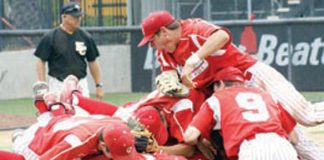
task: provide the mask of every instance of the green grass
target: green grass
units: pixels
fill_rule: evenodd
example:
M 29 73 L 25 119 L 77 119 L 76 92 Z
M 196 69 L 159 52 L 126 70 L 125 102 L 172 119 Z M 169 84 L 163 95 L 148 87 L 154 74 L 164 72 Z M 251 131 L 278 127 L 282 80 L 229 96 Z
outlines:
M 306 99 L 310 101 L 315 102 L 323 101 L 324 99 L 324 92 L 302 92 L 302 93 L 306 98 Z
M 18 115 L 35 115 L 36 111 L 35 107 L 33 105 L 33 100 L 30 98 L 24 98 L 22 99 L 4 100 L 0 100 L 0 113 Z M 127 102 L 132 101 L 136 101 L 145 96 L 148 93 L 110 93 L 105 95 L 102 101 L 106 101 L 112 103 L 116 105 L 120 105 Z
M 36 111 L 36 110 L 33 105 L 33 102 L 31 98 L 22 98 L 24 99 L 4 100 L 0 100 L 0 113 L 9 114 L 20 115 L 24 115 L 28 116 L 31 115 L 35 115 Z M 120 105 L 127 102 L 132 101 L 136 101 L 145 96 L 148 93 L 110 93 L 105 95 L 102 101 L 106 101 L 112 103 L 116 105 Z M 303 92 L 302 94 L 309 100 L 315 102 L 324 100 L 324 92 Z

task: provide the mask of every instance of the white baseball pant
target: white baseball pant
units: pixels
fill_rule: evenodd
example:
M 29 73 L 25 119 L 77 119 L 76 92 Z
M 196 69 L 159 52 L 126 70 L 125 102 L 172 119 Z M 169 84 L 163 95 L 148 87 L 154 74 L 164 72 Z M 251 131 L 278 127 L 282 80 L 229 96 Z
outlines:
M 294 129 L 294 130 L 298 137 L 298 143 L 294 145 L 295 148 L 298 154 L 302 159 L 307 160 L 318 160 L 323 159 L 324 155 L 324 148 L 322 148 L 307 137 L 305 135 L 297 125 Z
M 248 140 L 244 140 L 241 144 L 239 150 L 238 159 L 241 160 L 298 160 L 297 154 L 295 150 L 289 141 L 275 133 L 258 133 L 260 134 L 256 134 L 254 139 Z
M 64 82 L 60 81 L 54 77 L 49 76 L 48 80 L 49 86 L 49 90 L 52 92 L 59 93 L 61 90 L 63 86 L 63 83 Z M 82 90 L 82 95 L 86 97 L 90 97 L 89 87 L 88 86 L 88 82 L 86 78 L 83 78 L 79 80 L 79 85 L 81 86 Z

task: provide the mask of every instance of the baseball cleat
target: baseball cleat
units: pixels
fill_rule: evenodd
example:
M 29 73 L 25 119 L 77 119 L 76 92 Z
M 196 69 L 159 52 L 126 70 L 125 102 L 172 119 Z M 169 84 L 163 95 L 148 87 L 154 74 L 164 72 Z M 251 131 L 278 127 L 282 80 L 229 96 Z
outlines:
M 76 91 L 79 92 L 80 92 L 78 84 L 79 82 L 78 78 L 72 75 L 69 75 L 63 82 L 63 86 L 61 91 L 60 94 L 60 101 L 63 102 L 71 104 L 72 102 L 72 93 Z
M 43 95 L 49 91 L 49 88 L 47 83 L 43 81 L 38 81 L 34 83 L 33 86 L 33 91 L 34 97 L 38 96 L 42 96 Z

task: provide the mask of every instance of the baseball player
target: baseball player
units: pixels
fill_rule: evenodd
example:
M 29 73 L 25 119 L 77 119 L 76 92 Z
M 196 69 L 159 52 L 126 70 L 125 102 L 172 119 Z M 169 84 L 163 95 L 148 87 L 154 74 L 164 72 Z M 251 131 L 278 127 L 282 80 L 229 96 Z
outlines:
M 218 72 L 214 79 L 215 83 L 215 94 L 206 100 L 201 109 L 194 118 L 185 132 L 185 141 L 191 144 L 195 144 L 199 136 L 203 133 L 210 130 L 221 130 L 224 141 L 225 149 L 227 156 L 231 159 L 246 159 L 250 160 L 257 159 L 297 160 L 297 154 L 291 143 L 287 140 L 287 136 L 286 132 L 281 124 L 281 116 L 277 104 L 272 98 L 270 94 L 256 87 L 245 87 L 243 73 L 238 69 L 232 67 L 228 67 Z
M 102 116 L 80 117 L 70 115 L 66 115 L 63 117 L 52 117 L 48 122 L 39 121 L 38 127 L 32 127 L 25 131 L 30 134 L 24 134 L 16 139 L 14 142 L 14 151 L 19 154 L 23 155 L 27 159 L 68 159 L 81 158 L 87 155 L 97 154 L 101 150 L 109 158 L 114 158 L 118 159 L 121 157 L 127 157 L 131 159 L 133 158 L 144 159 L 143 156 L 136 152 L 134 144 L 134 138 L 126 124 L 122 121 L 108 117 Z M 108 146 L 110 154 L 106 153 Z
M 46 81 L 46 71 L 45 64 L 48 63 L 48 83 L 51 92 L 59 92 L 62 86 L 62 82 L 68 75 L 73 74 L 80 80 L 80 83 L 83 87 L 83 93 L 85 96 L 89 96 L 88 82 L 86 78 L 87 74 L 87 66 L 88 64 L 92 76 L 96 85 L 96 97 L 100 99 L 102 98 L 104 94 L 99 65 L 96 60 L 99 55 L 99 52 L 94 41 L 89 33 L 79 27 L 82 17 L 81 9 L 79 4 L 74 2 L 63 6 L 60 13 L 62 21 L 62 24 L 58 27 L 48 32 L 41 40 L 34 53 L 37 58 L 36 63 L 37 75 L 39 81 Z
M 77 83 L 73 82 L 67 84 L 75 84 L 73 85 L 66 85 L 61 93 L 61 97 L 66 97 L 68 102 L 72 102 L 73 106 L 78 106 L 92 114 L 103 114 L 121 118 L 126 121 L 131 117 L 136 117 L 147 129 L 153 133 L 159 145 L 159 149 L 164 151 L 171 155 L 182 155 L 188 157 L 191 159 L 207 159 L 198 153 L 194 153 L 195 151 L 194 147 L 183 143 L 183 135 L 186 128 L 191 121 L 193 116 L 198 109 L 196 106 L 200 107 L 201 103 L 207 98 L 201 92 L 193 91 L 186 97 L 181 98 L 177 97 L 167 96 L 157 91 L 152 92 L 137 102 L 127 103 L 121 107 L 118 107 L 112 104 L 81 96 L 80 91 L 75 91 L 77 87 Z M 175 139 L 175 140 L 170 147 L 170 142 L 166 143 L 168 139 Z M 77 81 L 77 78 L 66 78 L 70 81 Z M 149 114 L 145 113 L 149 111 Z
M 196 19 L 176 20 L 168 11 L 157 11 L 152 13 L 142 21 L 142 30 L 144 37 L 138 46 L 142 46 L 150 42 L 150 46 L 157 49 L 157 56 L 161 67 L 162 73 L 171 72 L 175 74 L 181 74 L 182 83 L 190 87 L 204 91 L 207 96 L 211 93 L 208 89 L 215 73 L 224 67 L 232 66 L 240 69 L 244 74 L 248 84 L 258 86 L 266 90 L 283 104 L 285 110 L 299 123 L 303 125 L 310 126 L 316 125 L 323 122 L 324 116 L 323 103 L 319 103 L 313 104 L 309 102 L 295 89 L 293 85 L 289 82 L 277 71 L 271 67 L 255 60 L 252 56 L 238 50 L 232 42 L 232 37 L 230 31 L 223 27 L 215 25 L 201 19 Z M 316 154 L 321 158 L 322 152 L 314 153 L 308 152 L 308 154 Z M 298 137 L 306 137 L 300 132 L 296 132 Z M 170 92 L 162 89 L 157 84 L 157 89 L 166 92 Z M 310 147 L 313 145 L 306 145 Z
M 137 152 L 150 152 L 146 149 L 152 149 L 153 145 L 145 145 L 146 148 L 140 148 L 145 143 L 155 143 L 149 139 L 144 139 L 145 134 L 138 133 L 142 131 L 140 126 L 134 126 L 127 124 L 119 118 L 114 118 L 107 116 L 100 115 L 82 116 L 76 116 L 72 114 L 63 114 L 50 117 L 47 115 L 53 112 L 52 111 L 41 114 L 38 118 L 39 121 L 26 130 L 14 140 L 13 147 L 14 151 L 18 154 L 29 160 L 44 159 L 53 159 L 68 160 L 77 158 L 81 158 L 86 160 L 103 159 L 130 160 L 128 159 L 150 160 L 159 159 L 159 157 L 166 157 L 172 160 L 181 159 L 179 160 L 184 160 L 185 158 L 181 156 L 172 156 L 162 152 L 158 152 L 154 155 L 150 154 L 141 154 Z M 48 102 L 47 97 L 44 101 Z M 150 134 L 146 130 L 146 134 Z
M 259 62 L 250 55 L 239 51 L 232 42 L 232 37 L 230 31 L 226 28 L 214 25 L 206 21 L 199 19 L 176 20 L 168 11 L 155 11 L 143 20 L 142 25 L 142 29 L 144 37 L 138 46 L 142 46 L 148 42 L 152 47 L 157 49 L 157 56 L 161 66 L 161 71 L 171 71 L 176 72 L 180 68 L 182 69 L 177 72 L 181 73 L 182 82 L 189 87 L 198 88 L 206 88 L 211 82 L 213 75 L 221 69 L 230 66 L 238 68 L 245 74 L 246 79 L 250 81 L 252 84 L 263 88 L 278 99 L 283 104 L 285 108 L 294 118 L 299 123 L 304 125 L 311 126 L 324 122 L 324 109 L 323 103 L 310 104 L 294 87 L 291 83 L 286 80 L 280 73 L 269 66 Z

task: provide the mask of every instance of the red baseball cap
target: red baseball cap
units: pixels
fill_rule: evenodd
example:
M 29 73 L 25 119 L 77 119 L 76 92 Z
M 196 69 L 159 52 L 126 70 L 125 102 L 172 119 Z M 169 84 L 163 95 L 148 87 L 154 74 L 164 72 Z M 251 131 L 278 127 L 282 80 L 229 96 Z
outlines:
M 144 37 L 138 45 L 138 47 L 142 47 L 143 46 L 154 36 L 156 32 L 158 32 L 161 27 L 164 26 L 168 25 L 175 21 L 175 19 L 168 11 L 164 11 L 156 11 L 149 14 L 143 21 L 141 26 Z
M 166 126 L 160 116 L 160 114 L 158 110 L 151 106 L 146 106 L 140 108 L 134 112 L 134 115 L 139 122 L 145 126 L 148 130 L 154 134 L 154 138 L 155 138 L 159 145 L 163 145 L 167 142 L 168 138 L 168 132 Z
M 108 148 L 111 154 L 113 159 L 124 160 L 136 159 L 137 160 L 143 160 L 146 158 L 136 151 L 134 137 L 125 123 L 121 121 L 112 121 L 111 123 L 107 124 L 103 130 L 103 137 L 104 141 Z
M 225 80 L 240 82 L 244 82 L 244 76 L 242 71 L 237 68 L 233 67 L 228 67 L 226 68 L 225 68 L 216 73 L 216 75 L 214 77 L 214 81 Z

